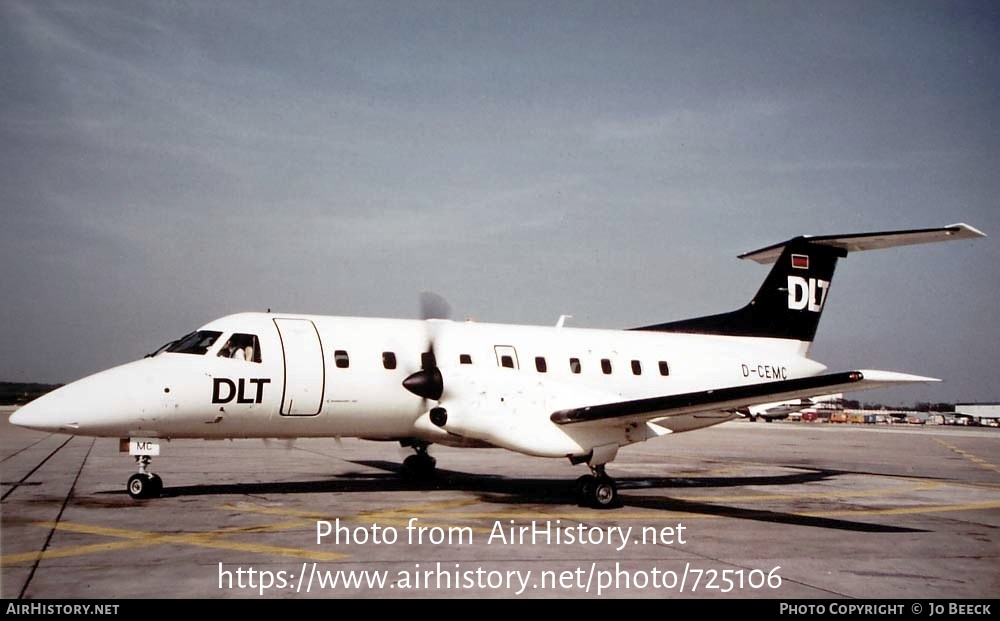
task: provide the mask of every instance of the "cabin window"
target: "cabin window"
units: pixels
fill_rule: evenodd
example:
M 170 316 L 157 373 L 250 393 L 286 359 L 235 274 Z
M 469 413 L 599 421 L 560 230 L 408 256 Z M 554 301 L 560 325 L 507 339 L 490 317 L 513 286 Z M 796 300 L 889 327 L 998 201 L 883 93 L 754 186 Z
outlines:
M 612 374 L 612 364 L 610 360 L 605 358 L 606 359 L 601 359 L 601 367 L 604 374 Z
M 536 357 L 535 362 L 536 370 L 540 373 L 547 373 L 547 365 L 546 361 L 544 357 Z
M 421 369 L 432 369 L 436 367 L 436 358 L 433 352 L 428 351 L 421 354 Z
M 467 354 L 461 354 L 459 358 L 460 364 L 472 364 L 472 360 L 471 355 Z
M 638 360 L 631 360 L 631 368 L 634 375 L 641 375 L 642 371 L 641 362 Z
M 581 366 L 579 358 L 570 358 L 569 362 L 570 364 L 570 368 L 572 373 L 577 374 L 581 373 Z
M 220 350 L 217 356 L 222 357 L 259 363 L 261 362 L 261 354 L 257 335 L 238 333 L 234 333 Z
M 215 331 L 195 331 L 183 337 L 166 349 L 167 352 L 200 355 L 204 355 L 207 351 L 215 342 L 221 334 L 221 332 Z
M 397 363 L 395 353 L 390 351 L 382 352 L 382 359 L 383 367 L 388 370 L 396 369 Z
M 501 366 L 505 368 L 514 368 L 514 362 L 512 356 L 508 355 L 501 355 Z
M 334 353 L 335 366 L 338 368 L 348 368 L 350 363 L 348 353 L 344 350 L 336 350 Z
M 659 371 L 662 376 L 669 376 L 669 364 L 665 361 L 659 361 Z

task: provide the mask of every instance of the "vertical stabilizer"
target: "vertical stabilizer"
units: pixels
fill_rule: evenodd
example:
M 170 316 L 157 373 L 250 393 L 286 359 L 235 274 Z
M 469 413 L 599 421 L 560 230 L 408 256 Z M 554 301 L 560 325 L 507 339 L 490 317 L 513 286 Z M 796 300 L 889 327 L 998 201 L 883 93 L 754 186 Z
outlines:
M 812 343 L 828 296 L 837 259 L 853 252 L 925 243 L 983 237 L 983 233 L 964 223 L 939 228 L 824 236 L 802 236 L 739 256 L 765 264 L 774 262 L 774 266 L 755 296 L 747 306 L 732 312 L 637 328 L 637 330 L 779 338 Z

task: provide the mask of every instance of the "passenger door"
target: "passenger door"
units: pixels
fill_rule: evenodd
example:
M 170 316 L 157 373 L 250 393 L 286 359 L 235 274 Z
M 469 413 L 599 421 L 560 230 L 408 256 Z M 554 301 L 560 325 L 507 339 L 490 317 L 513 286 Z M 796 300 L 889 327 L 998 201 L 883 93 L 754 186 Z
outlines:
M 284 377 L 282 403 L 280 413 L 289 416 L 312 416 L 320 414 L 325 388 L 325 367 L 322 346 L 318 332 L 313 322 L 306 319 L 275 318 L 274 322 L 278 329 L 283 352 L 284 368 Z

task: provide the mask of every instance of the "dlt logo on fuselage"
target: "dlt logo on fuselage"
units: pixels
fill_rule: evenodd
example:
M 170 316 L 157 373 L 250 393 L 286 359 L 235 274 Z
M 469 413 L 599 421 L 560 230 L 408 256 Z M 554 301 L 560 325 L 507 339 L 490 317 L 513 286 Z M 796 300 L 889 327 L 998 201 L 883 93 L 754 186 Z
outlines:
M 213 389 L 212 404 L 232 402 L 235 397 L 238 404 L 243 404 L 262 403 L 263 392 L 264 384 L 270 383 L 270 378 L 255 378 L 249 379 L 239 378 L 238 383 L 226 378 L 213 378 Z M 256 393 L 253 398 L 246 396 L 246 383 L 256 384 Z
M 792 310 L 800 310 L 807 309 L 812 312 L 820 312 L 824 305 L 829 286 L 829 281 L 813 278 L 806 279 L 802 277 L 788 275 L 788 308 Z

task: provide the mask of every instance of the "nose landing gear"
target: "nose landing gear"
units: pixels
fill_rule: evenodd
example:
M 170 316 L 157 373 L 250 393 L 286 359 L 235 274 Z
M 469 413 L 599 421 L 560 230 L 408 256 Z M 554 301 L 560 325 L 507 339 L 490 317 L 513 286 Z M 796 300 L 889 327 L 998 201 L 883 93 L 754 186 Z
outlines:
M 127 484 L 127 491 L 131 498 L 136 499 L 158 498 L 163 488 L 162 480 L 158 475 L 146 471 L 151 461 L 150 455 L 135 455 L 138 472 L 130 477 Z

